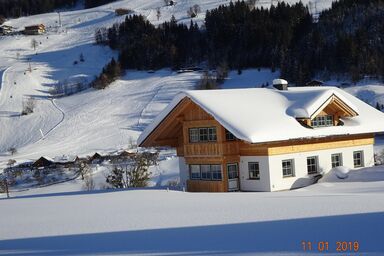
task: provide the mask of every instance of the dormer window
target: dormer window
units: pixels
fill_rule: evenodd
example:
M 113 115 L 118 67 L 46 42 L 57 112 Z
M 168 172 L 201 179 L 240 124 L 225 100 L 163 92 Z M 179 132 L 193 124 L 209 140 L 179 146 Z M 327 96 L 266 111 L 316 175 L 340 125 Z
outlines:
M 333 120 L 333 116 L 331 115 L 325 115 L 323 116 L 318 116 L 311 120 L 311 126 L 314 127 L 324 127 L 333 126 L 334 124 Z

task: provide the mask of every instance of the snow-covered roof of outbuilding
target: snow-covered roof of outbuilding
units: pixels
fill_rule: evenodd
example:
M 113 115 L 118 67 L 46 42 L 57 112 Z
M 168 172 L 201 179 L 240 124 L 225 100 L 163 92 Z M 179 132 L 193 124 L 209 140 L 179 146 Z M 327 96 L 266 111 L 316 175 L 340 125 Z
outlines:
M 340 135 L 384 132 L 384 114 L 348 93 L 336 87 L 289 87 L 288 91 L 264 88 L 210 90 L 200 90 L 186 91 L 177 95 L 172 101 L 154 120 L 143 132 L 138 139 L 139 146 L 161 122 L 177 105 L 183 98 L 187 97 L 215 118 L 218 122 L 239 139 L 252 143 L 322 137 Z M 357 113 L 356 117 L 342 117 L 343 126 L 320 127 L 313 129 L 302 126 L 295 118 L 310 118 L 331 96 L 336 96 L 351 109 Z

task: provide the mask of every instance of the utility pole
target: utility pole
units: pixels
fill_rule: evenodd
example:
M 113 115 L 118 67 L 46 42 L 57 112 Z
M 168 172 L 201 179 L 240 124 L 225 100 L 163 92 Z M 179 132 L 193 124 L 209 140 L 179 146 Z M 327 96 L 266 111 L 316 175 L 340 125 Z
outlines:
M 58 12 L 59 18 L 59 27 L 63 26 L 62 25 L 61 20 L 61 14 L 62 13 Z

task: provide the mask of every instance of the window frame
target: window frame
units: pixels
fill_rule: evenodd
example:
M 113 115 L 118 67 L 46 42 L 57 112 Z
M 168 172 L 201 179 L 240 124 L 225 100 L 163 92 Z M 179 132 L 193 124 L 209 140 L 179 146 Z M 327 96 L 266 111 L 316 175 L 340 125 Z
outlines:
M 334 126 L 334 119 L 333 115 L 319 115 L 321 116 L 316 116 L 315 118 L 311 120 L 311 127 L 329 127 Z
M 192 143 L 198 143 L 199 141 L 199 132 L 198 128 L 190 128 L 188 129 L 189 133 L 189 142 Z M 195 133 L 197 134 L 192 134 L 193 131 L 197 132 Z
M 333 153 L 335 154 L 331 154 L 331 164 L 332 168 L 339 167 L 337 166 L 342 166 L 343 164 L 343 158 L 342 153 Z M 334 163 L 333 158 L 336 156 L 340 157 L 339 158 L 338 163 L 339 161 L 339 165 L 334 165 Z
M 211 180 L 214 181 L 221 181 L 223 180 L 222 175 L 223 177 L 222 172 L 222 166 L 219 164 L 212 164 L 210 165 L 211 173 Z M 219 172 L 218 170 L 214 170 L 213 167 L 214 166 L 218 166 L 219 168 Z M 220 176 L 219 180 L 218 178 L 213 178 L 216 176 L 217 176 L 218 173 L 220 173 L 219 177 Z
M 216 127 L 207 127 L 208 133 L 208 141 L 211 142 L 216 142 L 217 140 L 217 131 Z
M 221 164 L 189 164 L 190 178 L 190 180 L 207 181 L 222 181 L 223 179 L 222 166 Z M 199 173 L 199 177 L 193 177 L 192 172 L 193 166 L 198 166 Z M 202 166 L 207 166 L 210 168 L 204 172 L 207 175 L 203 175 L 203 170 Z M 217 169 L 213 168 L 216 167 Z
M 308 157 L 307 158 L 307 173 L 308 175 L 317 174 L 319 173 L 319 167 L 318 160 L 318 156 L 310 156 Z M 312 159 L 314 159 L 314 163 L 309 164 L 308 161 Z M 315 171 L 309 171 L 310 167 L 315 169 Z
M 201 170 L 200 165 L 192 164 L 190 164 L 189 167 L 190 175 L 190 179 L 193 180 L 201 180 Z M 199 173 L 199 177 L 197 178 L 193 177 L 192 173 L 193 175 L 192 167 L 194 166 L 198 166 Z
M 249 180 L 260 180 L 260 166 L 259 162 L 248 162 L 248 170 Z M 251 177 L 251 173 L 254 172 L 258 173 L 253 176 L 255 177 Z M 254 165 L 258 167 L 254 169 L 251 169 L 251 166 Z
M 354 168 L 364 167 L 364 151 L 362 150 L 356 150 L 358 151 L 353 151 L 353 158 Z M 360 164 L 358 165 L 357 166 L 356 161 L 355 154 L 360 154 L 360 159 L 357 161 L 360 161 Z
M 200 143 L 217 142 L 217 127 L 215 126 L 211 126 L 209 127 L 196 127 L 188 128 L 189 138 L 189 143 Z
M 208 128 L 206 127 L 200 127 L 199 129 L 198 127 L 199 133 L 199 142 L 208 142 Z M 203 137 L 206 137 L 206 139 L 203 139 Z
M 282 165 L 282 170 L 283 178 L 295 177 L 295 168 L 294 159 L 285 159 L 281 161 Z M 284 170 L 287 170 L 286 166 L 284 166 L 284 162 L 289 162 L 290 164 L 291 174 L 284 174 Z

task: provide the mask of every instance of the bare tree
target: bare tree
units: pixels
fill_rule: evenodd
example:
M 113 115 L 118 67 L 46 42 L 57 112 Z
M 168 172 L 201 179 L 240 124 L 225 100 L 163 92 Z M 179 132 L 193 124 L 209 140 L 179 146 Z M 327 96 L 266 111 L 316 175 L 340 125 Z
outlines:
M 161 16 L 161 11 L 159 6 L 156 10 L 157 21 L 158 19 L 158 22 Z
M 90 191 L 94 190 L 95 188 L 95 183 L 94 183 L 92 170 L 89 167 L 89 171 L 84 175 L 84 184 L 83 186 L 85 190 Z
M 9 153 L 10 151 L 11 155 L 15 155 L 13 154 L 17 153 L 17 149 L 14 147 L 10 147 L 8 150 Z
M 12 168 L 16 162 L 17 161 L 13 159 L 9 159 L 7 163 L 7 167 L 8 165 L 11 170 Z
M 7 194 L 7 198 L 9 198 L 10 197 L 9 192 L 9 186 L 7 178 L 3 177 L 0 177 L 0 192 L 6 193 Z
M 204 71 L 202 75 L 201 76 L 200 80 L 198 84 L 198 89 L 205 90 L 213 89 L 217 89 L 218 87 L 217 80 L 216 82 L 216 77 L 215 77 L 208 71 Z
M 224 82 L 225 78 L 227 78 L 229 70 L 228 65 L 226 62 L 221 62 L 217 68 L 216 79 L 216 81 L 220 84 Z
M 27 115 L 34 112 L 34 109 L 36 104 L 34 99 L 29 97 L 30 98 L 25 99 L 25 97 L 22 102 L 22 113 L 20 114 L 24 115 Z
M 199 5 L 197 4 L 194 5 L 188 9 L 187 14 L 189 17 L 194 18 L 201 12 L 201 9 Z
M 85 161 L 81 161 L 78 166 L 79 172 L 81 176 L 82 180 L 84 180 L 86 175 L 91 172 L 91 168 L 90 167 Z
M 31 42 L 31 46 L 35 51 L 38 45 L 38 41 L 37 43 L 36 39 L 32 39 Z

